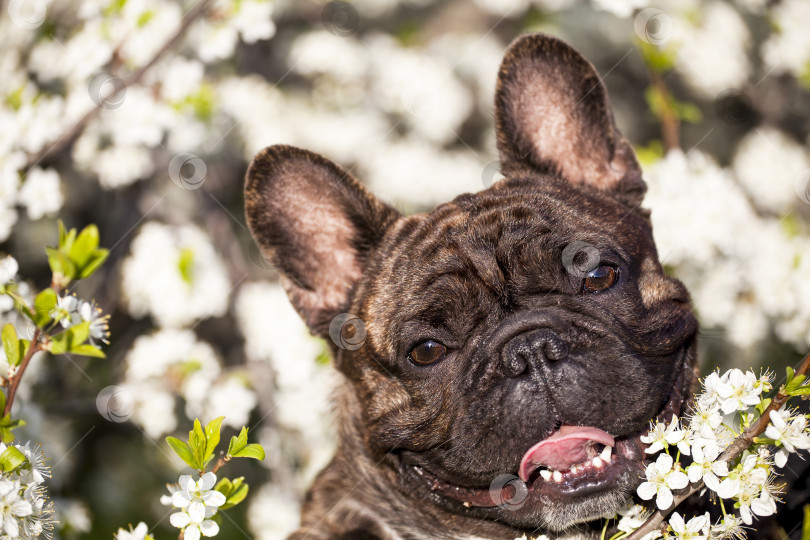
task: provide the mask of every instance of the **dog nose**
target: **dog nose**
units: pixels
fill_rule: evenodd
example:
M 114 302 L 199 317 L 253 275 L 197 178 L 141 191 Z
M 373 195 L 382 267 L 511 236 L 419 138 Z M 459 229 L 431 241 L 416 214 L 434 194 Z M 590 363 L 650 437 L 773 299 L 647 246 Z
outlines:
M 550 328 L 540 328 L 519 334 L 511 339 L 502 349 L 501 357 L 504 373 L 509 377 L 517 377 L 526 371 L 529 365 L 537 365 L 542 362 L 547 361 L 555 362 L 567 358 L 569 350 L 567 343 L 563 340 Z

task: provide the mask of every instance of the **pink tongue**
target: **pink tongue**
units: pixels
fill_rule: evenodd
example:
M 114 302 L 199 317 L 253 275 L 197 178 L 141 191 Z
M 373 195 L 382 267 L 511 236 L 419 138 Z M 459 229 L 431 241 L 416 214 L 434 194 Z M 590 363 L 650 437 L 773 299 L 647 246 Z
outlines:
M 550 436 L 532 447 L 522 458 L 519 471 L 519 476 L 524 482 L 528 482 L 530 476 L 540 465 L 553 470 L 564 471 L 574 465 L 585 461 L 588 456 L 586 449 L 589 443 L 598 443 L 613 447 L 615 443 L 614 437 L 603 431 L 592 427 L 564 425 Z

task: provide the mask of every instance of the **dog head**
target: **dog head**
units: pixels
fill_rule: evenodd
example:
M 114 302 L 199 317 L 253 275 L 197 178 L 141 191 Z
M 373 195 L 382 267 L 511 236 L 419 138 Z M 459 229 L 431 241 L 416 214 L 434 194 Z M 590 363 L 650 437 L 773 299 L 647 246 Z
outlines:
M 615 127 L 606 90 L 593 66 L 565 43 L 541 34 L 519 38 L 510 48 L 500 69 L 496 98 L 498 147 L 504 179 L 482 192 L 462 195 L 426 214 L 405 216 L 372 196 L 346 172 L 320 155 L 287 146 L 268 147 L 255 158 L 247 174 L 246 208 L 250 229 L 263 252 L 277 267 L 293 304 L 314 333 L 335 342 L 336 366 L 345 375 L 356 398 L 352 418 L 367 450 L 398 476 L 398 489 L 451 513 L 506 523 L 516 527 L 560 530 L 616 510 L 638 485 L 643 451 L 637 439 L 654 418 L 680 411 L 694 374 L 696 324 L 684 286 L 663 272 L 656 252 L 648 212 L 639 207 L 646 189 L 632 147 Z

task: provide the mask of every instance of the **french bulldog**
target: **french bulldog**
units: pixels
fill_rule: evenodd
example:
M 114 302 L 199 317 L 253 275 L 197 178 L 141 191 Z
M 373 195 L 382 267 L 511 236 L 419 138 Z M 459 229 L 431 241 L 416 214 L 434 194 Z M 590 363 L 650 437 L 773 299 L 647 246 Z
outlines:
M 500 67 L 495 99 L 497 143 L 503 179 L 481 192 L 461 195 L 427 213 L 406 216 L 373 196 L 350 174 L 319 154 L 288 146 L 272 146 L 257 154 L 246 174 L 245 202 L 248 225 L 264 256 L 276 266 L 291 302 L 314 334 L 327 339 L 343 381 L 336 394 L 338 441 L 335 457 L 319 475 L 304 501 L 301 526 L 291 539 L 514 539 L 524 534 L 557 537 L 598 535 L 602 515 L 613 514 L 628 501 L 643 478 L 643 446 L 639 439 L 653 419 L 680 414 L 696 380 L 696 321 L 685 286 L 663 272 L 654 243 L 649 212 L 640 206 L 646 189 L 633 149 L 615 125 L 606 89 L 593 65 L 563 41 L 543 34 L 528 34 L 511 44 Z

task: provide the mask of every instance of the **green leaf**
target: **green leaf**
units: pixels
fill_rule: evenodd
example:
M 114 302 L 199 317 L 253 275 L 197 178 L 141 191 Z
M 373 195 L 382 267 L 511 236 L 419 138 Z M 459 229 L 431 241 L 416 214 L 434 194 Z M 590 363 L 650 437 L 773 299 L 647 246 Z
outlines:
M 166 441 L 175 453 L 189 466 L 194 469 L 200 469 L 200 463 L 198 463 L 190 446 L 185 442 L 175 437 L 169 436 L 166 437 Z
M 227 497 L 233 489 L 233 485 L 231 481 L 227 478 L 223 478 L 215 485 L 214 490 L 218 491 Z
M 789 394 L 801 386 L 806 377 L 805 375 L 795 375 L 791 380 L 785 387 L 784 391 Z
M 6 401 L 6 396 L 4 392 L 0 391 L 0 411 L 1 413 L 4 409 L 5 411 Z
M 657 46 L 639 39 L 636 42 L 642 54 L 642 57 L 646 65 L 653 71 L 659 73 L 665 73 L 673 69 L 677 55 L 677 49 L 671 46 L 661 47 Z
M 226 501 L 223 505 L 219 507 L 219 510 L 223 510 L 234 507 L 240 503 L 245 499 L 247 495 L 250 487 L 246 484 L 242 484 L 239 486 L 234 486 L 234 487 L 230 495 L 226 496 Z
M 237 452 L 231 455 L 232 457 L 249 458 L 256 459 L 262 462 L 265 458 L 265 452 L 262 446 L 254 443 L 255 444 L 249 444 L 245 447 Z
M 760 403 L 756 405 L 755 409 L 761 416 L 770 404 L 772 400 L 771 398 L 764 398 Z
M 22 359 L 20 352 L 20 346 L 16 331 L 12 323 L 7 323 L 2 329 L 2 344 L 8 362 L 10 366 L 18 366 Z
M 229 444 L 228 455 L 232 456 L 237 452 L 245 448 L 247 445 L 248 428 L 243 427 L 240 432 L 239 436 L 232 436 Z
M 46 252 L 48 256 L 49 265 L 53 274 L 61 276 L 65 279 L 59 280 L 63 286 L 76 276 L 76 268 L 70 260 L 67 255 L 56 249 L 52 248 L 46 248 Z
M 217 484 L 214 489 L 220 492 L 226 497 L 226 502 L 218 508 L 222 510 L 235 506 L 244 500 L 248 492 L 248 485 L 244 483 L 244 477 L 239 477 L 232 481 L 226 478 L 221 479 Z
M 98 246 L 99 242 L 99 232 L 97 226 L 93 224 L 87 226 L 82 230 L 69 250 L 68 255 L 77 267 L 82 268 L 86 265 L 92 255 Z
M 222 421 L 224 420 L 224 416 L 220 416 L 207 424 L 205 428 L 206 447 L 205 448 L 205 460 L 209 459 L 213 456 L 220 441 L 220 434 Z
M 792 396 L 797 396 L 810 395 L 810 385 L 806 385 L 798 388 L 789 392 L 788 394 Z
M 89 344 L 84 344 L 73 348 L 71 352 L 77 355 L 99 358 L 106 358 L 106 354 L 102 350 L 96 346 Z
M 75 325 L 56 335 L 51 338 L 50 352 L 55 355 L 58 354 L 63 354 L 67 352 L 74 352 L 86 341 L 89 336 L 89 332 L 90 320 L 85 322 Z
M 189 438 L 188 443 L 198 463 L 204 466 L 205 462 L 206 448 L 206 438 L 205 433 L 202 428 L 199 419 L 195 418 L 193 429 L 189 433 Z M 200 467 L 201 470 L 204 467 Z
M 103 248 L 95 250 L 81 270 L 79 277 L 80 279 L 84 279 L 92 275 L 106 260 L 109 254 L 109 250 Z
M 26 461 L 25 455 L 20 450 L 13 446 L 9 446 L 0 456 L 0 468 L 2 468 L 3 472 L 10 472 L 16 469 Z
M 805 505 L 803 511 L 803 519 L 801 540 L 810 540 L 810 505 Z
M 792 367 L 788 366 L 786 369 L 787 374 L 786 379 L 786 383 L 788 383 L 793 379 L 794 375 L 794 371 Z
M 50 313 L 57 307 L 57 293 L 51 288 L 47 288 L 39 293 L 36 297 L 34 303 L 34 323 L 41 328 L 44 327 L 50 323 L 52 319 Z
M 11 431 L 26 424 L 22 419 L 15 420 L 11 420 L 10 414 L 5 414 L 0 421 L 0 439 L 4 443 L 8 444 L 16 438 Z

